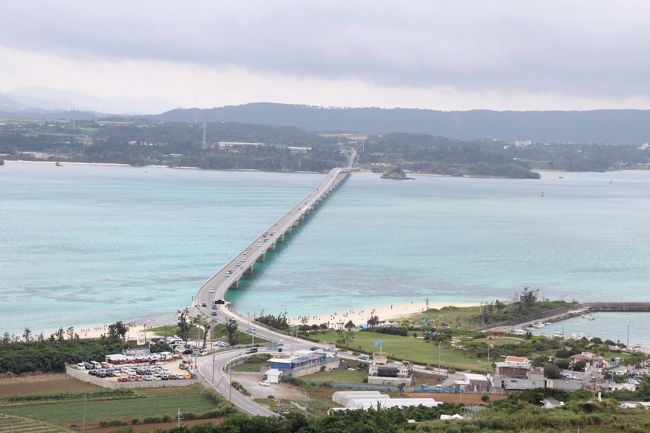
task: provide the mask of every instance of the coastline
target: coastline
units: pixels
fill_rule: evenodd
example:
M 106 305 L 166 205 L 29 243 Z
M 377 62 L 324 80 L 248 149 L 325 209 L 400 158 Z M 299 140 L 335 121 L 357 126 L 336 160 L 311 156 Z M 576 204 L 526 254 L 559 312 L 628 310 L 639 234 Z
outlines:
M 328 314 L 294 317 L 288 319 L 289 323 L 294 326 L 303 324 L 310 325 L 319 325 L 323 323 L 327 323 L 332 327 L 341 326 L 351 320 L 356 325 L 364 324 L 373 315 L 377 316 L 380 321 L 388 321 L 415 314 L 425 312 L 427 306 L 425 302 L 413 302 L 404 304 L 393 304 L 367 307 L 361 310 L 351 310 L 344 312 L 336 312 Z M 478 304 L 472 303 L 428 303 L 429 309 L 438 309 L 449 306 L 458 307 L 458 308 L 475 306 Z
M 184 166 L 171 167 L 164 165 L 154 165 L 134 166 L 129 164 L 121 163 L 93 162 L 60 161 L 61 167 L 65 167 L 66 165 L 83 166 L 114 167 L 141 168 L 157 168 L 175 170 L 192 170 L 211 171 L 234 172 L 249 172 L 272 173 L 299 174 L 324 174 L 327 172 L 307 171 L 303 170 L 297 171 L 280 171 L 253 169 L 207 169 L 198 167 Z M 17 164 L 55 165 L 56 161 L 28 160 L 10 160 L 6 159 L 4 161 L 6 165 Z
M 370 315 L 375 315 L 382 321 L 389 321 L 426 311 L 426 302 L 413 302 L 411 303 L 380 305 L 370 306 L 362 310 L 351 310 L 344 312 L 335 312 L 327 314 L 293 317 L 287 319 L 292 326 L 304 325 L 319 325 L 323 323 L 329 323 L 330 327 L 336 328 L 346 323 L 350 320 L 357 326 L 366 323 Z M 139 343 L 151 337 L 149 329 L 166 325 L 176 324 L 176 312 L 150 317 L 122 321 L 130 327 L 126 339 L 137 339 Z M 108 332 L 108 324 L 100 324 L 74 330 L 83 339 L 95 339 Z M 460 303 L 456 302 L 442 303 L 429 303 L 429 309 L 438 309 L 450 306 L 461 308 L 475 306 L 475 303 Z M 189 307 L 193 315 L 197 313 L 193 307 Z

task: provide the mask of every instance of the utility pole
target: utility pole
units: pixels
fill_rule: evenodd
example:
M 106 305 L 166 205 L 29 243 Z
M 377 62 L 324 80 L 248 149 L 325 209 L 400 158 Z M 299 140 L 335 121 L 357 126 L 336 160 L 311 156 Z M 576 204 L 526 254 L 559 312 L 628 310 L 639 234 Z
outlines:
M 441 368 L 441 340 L 439 340 L 438 355 L 438 374 L 440 374 Z
M 213 387 L 214 385 L 215 367 L 215 358 L 216 354 L 213 354 L 212 357 L 212 382 L 211 380 Z
M 177 413 L 177 426 L 175 427 L 179 428 L 181 427 L 182 415 L 180 408 L 178 408 Z
M 488 343 L 487 350 L 487 355 L 488 367 L 488 371 L 490 368 L 490 346 Z
M 232 379 L 231 368 L 231 364 L 228 365 L 229 381 L 229 401 L 232 402 Z
M 628 323 L 627 328 L 627 334 L 626 347 L 629 348 L 629 336 L 630 326 Z
M 84 394 L 83 410 L 82 425 L 82 433 L 85 433 L 86 429 L 86 406 L 87 394 Z

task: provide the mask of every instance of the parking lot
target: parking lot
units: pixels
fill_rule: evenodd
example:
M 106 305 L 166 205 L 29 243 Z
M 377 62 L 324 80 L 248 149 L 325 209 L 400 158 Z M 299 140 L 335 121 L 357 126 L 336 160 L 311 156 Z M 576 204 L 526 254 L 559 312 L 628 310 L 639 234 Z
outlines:
M 115 382 L 135 382 L 170 381 L 187 380 L 192 378 L 191 370 L 192 366 L 191 361 L 180 358 L 167 361 L 125 364 L 117 365 L 105 362 L 100 363 L 96 362 L 92 362 L 80 363 L 76 365 L 77 370 L 86 370 L 88 375 Z

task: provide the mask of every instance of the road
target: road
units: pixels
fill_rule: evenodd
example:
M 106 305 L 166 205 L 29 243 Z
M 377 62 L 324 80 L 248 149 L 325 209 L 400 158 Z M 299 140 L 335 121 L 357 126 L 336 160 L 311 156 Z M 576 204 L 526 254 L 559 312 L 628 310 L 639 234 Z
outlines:
M 312 192 L 281 217 L 275 223 L 249 244 L 237 255 L 208 279 L 199 289 L 194 300 L 195 307 L 203 314 L 219 322 L 225 322 L 229 319 L 236 320 L 239 330 L 277 343 L 282 346 L 285 353 L 320 345 L 288 335 L 276 330 L 264 327 L 231 310 L 223 301 L 227 290 L 237 286 L 244 274 L 254 272 L 255 263 L 265 260 L 267 254 L 275 249 L 278 242 L 284 242 L 285 238 L 328 195 L 349 175 L 350 169 L 344 168 L 333 168 Z M 256 403 L 231 387 L 228 376 L 224 369 L 230 362 L 243 355 L 238 351 L 226 351 L 210 356 L 198 358 L 197 363 L 201 378 L 221 394 L 231 399 L 233 404 L 251 415 L 274 416 L 273 412 Z M 357 157 L 354 153 L 349 160 L 353 162 Z

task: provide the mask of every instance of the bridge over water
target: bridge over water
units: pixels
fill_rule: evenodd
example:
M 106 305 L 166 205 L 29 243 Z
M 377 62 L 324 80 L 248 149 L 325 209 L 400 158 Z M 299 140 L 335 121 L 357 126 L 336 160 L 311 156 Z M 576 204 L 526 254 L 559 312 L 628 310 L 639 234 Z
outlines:
M 240 322 L 240 329 L 244 324 L 253 325 L 252 323 L 221 304 L 215 309 L 211 308 L 214 302 L 223 300 L 227 291 L 238 286 L 240 280 L 244 275 L 253 273 L 256 263 L 264 261 L 267 255 L 274 250 L 279 242 L 284 242 L 286 238 L 291 232 L 295 228 L 349 175 L 351 168 L 333 168 L 310 194 L 302 200 L 278 219 L 274 224 L 257 237 L 233 258 L 207 280 L 198 290 L 195 300 L 199 310 L 208 316 L 218 314 L 217 311 Z M 283 339 L 284 334 L 267 331 L 265 338 L 275 340 Z

